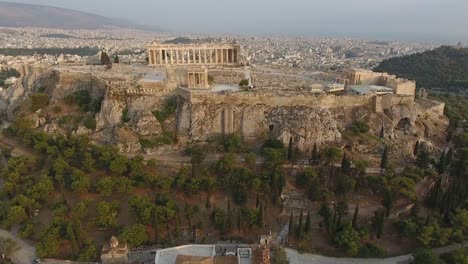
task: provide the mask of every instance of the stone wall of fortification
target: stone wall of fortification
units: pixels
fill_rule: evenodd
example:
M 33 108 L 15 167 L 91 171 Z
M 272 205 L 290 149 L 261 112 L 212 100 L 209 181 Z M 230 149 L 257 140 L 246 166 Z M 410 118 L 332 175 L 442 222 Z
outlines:
M 190 91 L 186 89 L 178 89 L 179 96 L 178 131 L 179 135 L 188 137 L 194 140 L 204 140 L 213 134 L 219 134 L 238 133 L 248 140 L 261 140 L 271 136 L 282 140 L 287 144 L 291 137 L 301 150 L 309 150 L 314 143 L 337 142 L 341 141 L 341 132 L 354 121 L 372 115 L 377 120 L 382 120 L 378 113 L 386 110 L 393 111 L 401 105 L 405 105 L 408 110 L 412 108 L 413 100 L 411 96 L 394 95 L 378 96 L 373 95 L 365 96 L 337 96 L 329 94 L 316 95 L 312 94 L 289 94 L 244 92 L 220 94 L 205 92 Z M 374 121 L 381 126 L 382 121 Z M 397 119 L 401 119 L 399 112 Z M 389 126 L 394 126 L 392 121 Z M 409 115 L 412 111 L 406 111 Z M 380 111 L 375 111 L 377 107 Z

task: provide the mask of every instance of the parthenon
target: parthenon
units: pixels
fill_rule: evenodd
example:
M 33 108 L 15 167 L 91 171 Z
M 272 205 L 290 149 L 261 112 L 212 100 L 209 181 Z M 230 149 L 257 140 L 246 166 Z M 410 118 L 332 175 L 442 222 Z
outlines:
M 178 44 L 160 44 L 156 43 L 148 46 L 149 66 L 170 65 L 178 65 L 183 64 L 187 65 L 194 64 L 211 64 L 234 65 L 239 64 L 240 45 L 236 44 L 206 44 L 202 45 L 188 44 L 184 45 Z

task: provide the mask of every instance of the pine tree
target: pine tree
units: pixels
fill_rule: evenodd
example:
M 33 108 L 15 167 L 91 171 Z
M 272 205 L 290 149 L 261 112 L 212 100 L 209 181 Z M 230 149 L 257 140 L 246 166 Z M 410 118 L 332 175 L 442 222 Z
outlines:
M 389 146 L 385 145 L 381 160 L 380 168 L 383 169 L 384 169 L 388 167 L 388 147 Z
M 317 146 L 317 143 L 314 143 L 313 151 L 312 152 L 311 159 L 313 162 L 317 162 L 319 159 L 319 154 Z
M 258 220 L 257 218 L 257 223 L 258 227 L 263 227 L 264 219 L 264 213 L 263 206 L 264 205 L 260 204 L 259 211 Z
M 356 231 L 358 228 L 358 224 L 359 210 L 359 206 L 357 203 L 356 205 L 352 221 L 352 226 Z
M 288 151 L 287 156 L 289 162 L 290 160 L 290 163 L 293 159 L 293 141 L 291 136 L 289 140 Z
M 308 210 L 307 215 L 304 227 L 304 231 L 307 235 L 311 230 L 311 225 L 310 210 L 309 212 Z
M 419 141 L 416 141 L 414 148 L 414 149 L 413 153 L 414 157 L 417 157 L 419 153 L 419 143 L 420 145 Z

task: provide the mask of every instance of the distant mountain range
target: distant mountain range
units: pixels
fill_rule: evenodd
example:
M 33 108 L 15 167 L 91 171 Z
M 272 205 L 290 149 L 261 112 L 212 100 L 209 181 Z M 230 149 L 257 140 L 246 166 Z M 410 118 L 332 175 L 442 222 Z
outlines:
M 5 2 L 0 2 L 0 27 L 36 27 L 53 28 L 76 29 L 95 29 L 109 27 L 120 27 L 137 29 L 155 31 L 162 31 L 161 28 L 148 26 L 139 25 L 123 20 L 110 18 L 94 14 L 73 10 L 48 6 L 24 4 Z

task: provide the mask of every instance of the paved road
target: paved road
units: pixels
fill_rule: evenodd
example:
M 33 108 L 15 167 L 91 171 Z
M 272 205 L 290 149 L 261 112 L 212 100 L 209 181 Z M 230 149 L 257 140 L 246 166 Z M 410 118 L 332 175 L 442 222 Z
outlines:
M 369 259 L 347 258 L 341 258 L 327 257 L 319 255 L 304 253 L 306 254 L 301 254 L 297 251 L 289 248 L 285 248 L 290 264 L 305 264 L 303 263 L 312 264 L 356 264 L 360 263 L 367 264 L 408 264 L 409 260 L 412 255 L 404 255 L 383 259 Z M 459 243 L 458 245 L 452 245 L 431 250 L 438 255 L 454 251 L 462 247 Z M 462 246 L 464 247 L 468 247 L 468 243 Z
M 6 238 L 10 238 L 16 242 L 19 247 L 19 250 L 15 252 L 13 256 L 12 257 L 13 263 L 18 264 L 31 264 L 34 259 L 36 256 L 36 252 L 35 247 L 32 246 L 23 240 L 17 237 L 13 234 L 5 230 L 1 229 L 0 230 L 0 236 Z
M 166 163 L 183 164 L 187 164 L 191 163 L 191 157 L 185 155 L 181 152 L 167 152 L 163 154 L 146 154 L 124 153 L 120 153 L 130 158 L 139 155 L 143 156 L 144 160 L 149 160 L 154 159 L 158 161 Z M 210 153 L 212 154 L 207 154 L 204 160 L 204 164 L 208 164 L 216 162 L 222 158 L 225 155 L 221 153 Z M 382 168 L 378 167 L 371 167 L 366 169 L 366 174 L 380 174 Z M 311 166 L 306 164 L 302 165 L 298 165 L 284 164 L 283 167 L 291 168 L 295 168 L 297 169 Z M 261 165 L 265 160 L 261 157 L 257 156 L 256 163 Z M 405 169 L 402 167 L 395 168 L 395 172 L 400 173 Z M 244 160 L 242 155 L 238 155 L 239 160 L 242 161 Z M 337 163 L 333 165 L 336 167 L 341 167 L 341 164 Z

